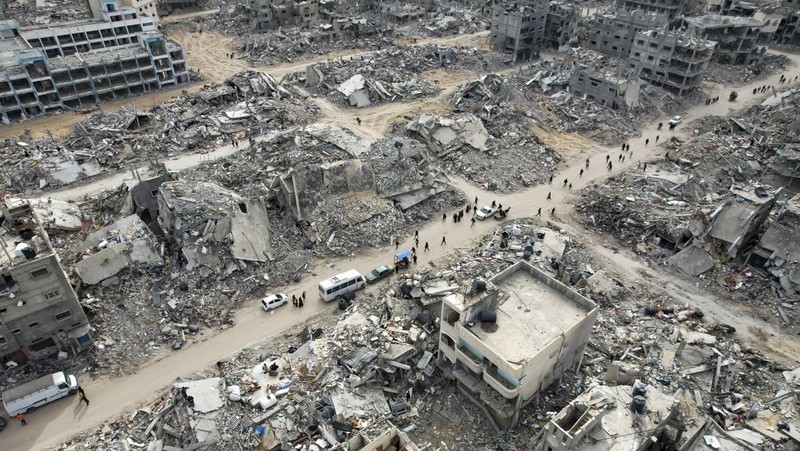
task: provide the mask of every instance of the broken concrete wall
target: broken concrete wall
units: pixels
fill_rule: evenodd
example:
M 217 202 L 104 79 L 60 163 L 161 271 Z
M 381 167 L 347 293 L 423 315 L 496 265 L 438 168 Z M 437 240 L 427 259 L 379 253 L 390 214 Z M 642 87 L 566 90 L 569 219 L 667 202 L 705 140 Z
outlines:
M 297 219 L 305 219 L 319 204 L 322 197 L 335 196 L 353 192 L 374 191 L 374 182 L 372 168 L 370 163 L 354 159 L 318 165 L 309 165 L 293 169 L 287 174 L 281 177 L 281 187 L 283 191 L 283 200 L 292 208 Z
M 234 214 L 231 223 L 231 232 L 233 239 L 231 246 L 231 251 L 235 259 L 253 261 L 259 261 L 264 262 L 269 260 L 270 249 L 269 244 L 269 220 L 264 202 L 260 200 L 244 202 L 244 208 L 240 207 Z

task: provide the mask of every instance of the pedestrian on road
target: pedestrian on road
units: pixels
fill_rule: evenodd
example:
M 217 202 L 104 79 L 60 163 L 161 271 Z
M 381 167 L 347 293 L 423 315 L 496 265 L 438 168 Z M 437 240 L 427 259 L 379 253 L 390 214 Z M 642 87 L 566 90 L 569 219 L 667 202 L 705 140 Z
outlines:
M 588 169 L 590 164 L 590 160 L 591 159 L 587 158 L 585 164 L 585 168 Z
M 454 223 L 458 222 L 458 214 L 456 213 L 453 214 L 453 219 Z
M 620 155 L 618 157 L 618 161 L 619 161 L 621 162 L 623 157 L 624 156 Z
M 551 200 L 551 192 L 548 192 L 547 199 L 547 200 Z
M 622 159 L 621 161 L 624 162 L 625 161 L 625 157 L 623 154 Z
M 541 214 L 541 207 L 539 207 L 537 211 L 536 217 L 537 216 L 539 216 L 540 218 Z
M 22 426 L 27 425 L 27 422 L 25 418 L 24 414 L 20 413 L 16 415 L 16 419 L 19 420 Z
M 414 265 L 418 264 L 417 263 L 417 257 L 416 255 L 412 255 L 412 260 Z
M 496 201 L 492 201 L 491 206 L 491 208 L 495 208 L 496 206 Z
M 630 144 L 627 144 L 626 146 L 626 150 L 629 151 L 630 151 Z
M 613 167 L 612 163 L 610 162 L 609 161 L 608 168 L 608 172 L 611 172 Z
M 474 217 L 472 218 L 471 219 L 471 227 L 475 227 L 474 226 L 476 222 L 476 219 Z
M 556 212 L 555 206 L 553 209 L 552 207 L 551 213 L 550 211 L 551 216 L 555 216 L 555 210 Z
M 622 151 L 625 151 L 626 147 L 626 145 L 624 142 L 622 145 Z
M 446 238 L 444 235 L 441 242 L 441 245 L 446 245 Z
M 399 249 L 399 244 L 400 244 L 398 240 L 395 241 L 396 250 Z
M 663 122 L 659 122 L 658 125 L 658 130 L 661 130 L 663 126 Z M 755 89 L 754 92 L 755 94 Z
M 753 90 L 753 91 L 754 96 L 757 92 L 757 90 L 755 87 Z
M 553 178 L 552 174 L 549 179 L 549 184 L 552 184 Z
M 425 242 L 424 249 L 425 252 L 429 251 L 429 243 L 427 242 Z
M 563 187 L 566 187 L 568 183 L 568 179 L 566 178 L 565 177 Z
M 606 158 L 606 162 L 609 162 L 610 158 L 610 155 L 607 155 Z
M 643 168 L 643 172 L 646 172 L 647 168 L 647 163 L 644 163 Z
M 478 197 L 476 196 L 474 200 L 474 204 L 477 205 L 478 203 Z
M 78 394 L 81 401 L 85 402 L 86 406 L 88 407 L 90 403 L 90 402 L 86 396 L 85 391 L 79 385 L 78 390 Z
M 304 304 L 302 297 L 301 299 L 298 299 L 298 307 L 301 308 L 305 305 Z
M 468 204 L 466 207 L 466 212 L 469 213 L 471 212 L 471 205 Z
M 302 300 L 305 301 L 306 299 L 306 293 L 304 290 L 301 295 Z
M 660 136 L 661 135 L 657 135 L 656 138 L 655 142 L 658 143 Z
M 584 172 L 584 171 L 582 168 L 579 172 L 579 178 L 582 178 L 582 176 Z
M 417 238 L 419 234 L 418 235 L 418 230 L 415 230 L 415 232 L 414 237 Z
M 459 221 L 463 218 L 464 214 L 464 211 L 462 210 L 460 211 L 459 212 Z
M 415 238 L 415 246 L 419 246 L 419 239 L 417 238 Z
M 298 305 L 297 299 L 295 295 L 292 295 L 292 302 L 294 307 L 297 307 Z
M 647 138 L 645 142 L 646 147 L 648 144 L 649 146 L 649 138 Z
M 568 186 L 568 189 L 571 190 L 572 188 L 572 184 L 571 182 Z
M 442 223 L 443 222 L 445 222 L 447 218 L 447 214 L 445 213 L 443 213 Z
M 357 123 L 360 127 L 362 122 L 360 118 L 360 117 L 356 117 L 356 118 Z

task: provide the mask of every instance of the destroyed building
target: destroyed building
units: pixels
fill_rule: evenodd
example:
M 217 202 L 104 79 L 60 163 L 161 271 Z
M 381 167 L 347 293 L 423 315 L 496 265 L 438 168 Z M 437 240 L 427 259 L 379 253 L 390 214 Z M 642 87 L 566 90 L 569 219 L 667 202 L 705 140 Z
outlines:
M 698 0 L 623 0 L 617 3 L 618 7 L 626 9 L 630 11 L 640 10 L 662 14 L 666 14 L 669 19 L 672 19 L 682 15 L 691 15 L 697 6 Z
M 567 51 L 570 43 L 576 39 L 581 18 L 581 10 L 573 5 L 557 2 L 553 2 L 549 4 L 545 27 L 545 31 L 544 40 L 547 47 L 561 51 Z
M 657 86 L 663 87 L 681 95 L 696 90 L 701 84 L 716 45 L 715 42 L 681 34 L 676 32 L 651 31 L 637 33 L 629 58 L 629 67 L 637 72 L 641 78 Z
M 778 279 L 782 286 L 789 292 L 797 291 L 796 287 L 800 286 L 800 237 L 800 196 L 796 195 L 783 204 L 773 221 L 767 226 L 758 243 L 747 257 L 747 263 L 756 267 L 765 269 Z
M 216 184 L 205 182 L 168 181 L 162 184 L 158 192 L 158 221 L 160 227 L 172 242 L 180 246 L 183 257 L 187 260 L 187 270 L 199 265 L 214 267 L 220 263 L 220 255 L 216 248 L 225 243 L 234 258 L 240 260 L 265 262 L 269 259 L 269 224 L 265 205 L 261 199 L 248 200 Z
M 666 25 L 668 20 L 666 14 L 638 10 L 634 11 L 616 10 L 612 12 L 597 12 L 589 32 L 589 48 L 613 57 L 626 58 L 630 55 L 631 50 L 636 34 L 640 32 L 662 28 Z
M 619 108 L 623 104 L 633 107 L 639 105 L 639 87 L 641 82 L 629 68 L 623 67 L 613 68 L 583 64 L 577 64 L 575 69 L 572 73 L 569 82 L 569 92 L 585 99 L 613 109 Z
M 382 0 L 364 0 L 361 2 L 363 10 L 385 17 L 390 21 L 394 23 L 405 23 L 425 17 L 427 13 L 436 10 L 436 0 L 412 0 L 408 1 Z
M 152 90 L 189 82 L 190 78 L 182 48 L 159 33 L 153 18 L 141 17 L 133 7 L 120 7 L 116 0 L 103 0 L 101 16 L 96 19 L 71 22 L 55 25 L 20 28 L 15 20 L 0 21 L 0 48 L 3 64 L 0 68 L 0 101 L 3 123 L 23 119 L 61 109 L 95 105 L 99 102 L 146 93 Z
M 0 356 L 3 362 L 12 361 L 20 362 L 48 357 L 57 352 L 78 353 L 92 347 L 93 331 L 55 252 L 38 216 L 27 201 L 9 201 L 2 206 L 1 226 L 3 251 L 0 255 L 1 274 L 0 279 Z
M 800 46 L 800 9 L 792 11 L 788 12 L 782 17 L 776 30 L 773 36 L 773 43 L 780 45 L 785 45 Z
M 477 278 L 469 291 L 446 296 L 442 304 L 438 362 L 452 373 L 464 395 L 477 404 L 486 408 L 491 420 L 499 427 L 507 429 L 518 423 L 521 409 L 534 399 L 535 395 L 560 379 L 564 372 L 579 360 L 588 342 L 598 311 L 593 302 L 547 275 L 527 261 L 521 260 L 486 282 Z
M 277 30 L 282 28 L 291 27 L 307 27 L 311 24 L 319 20 L 320 14 L 320 2 L 316 0 L 240 0 L 239 4 L 243 6 L 252 14 L 251 16 L 257 31 Z
M 707 14 L 702 16 L 692 17 L 687 17 L 683 21 L 689 32 L 706 39 L 717 42 L 713 57 L 714 61 L 726 64 L 750 64 L 761 60 L 767 52 L 769 43 L 772 37 L 765 27 L 765 22 L 754 17 L 741 17 Z
M 767 194 L 758 189 L 745 191 L 745 190 L 732 188 L 731 193 L 735 195 L 717 207 L 710 215 L 712 222 L 707 236 L 716 246 L 718 252 L 736 256 L 744 247 L 748 245 L 764 223 L 776 201 L 776 196 Z
M 548 12 L 548 3 L 541 0 L 527 0 L 522 2 L 502 2 L 493 6 L 491 14 L 491 23 L 490 40 L 494 48 L 501 52 L 511 54 L 513 62 L 531 59 L 539 53 L 544 48 L 545 30 Z
M 579 396 L 552 418 L 546 425 L 542 439 L 535 449 L 539 451 L 557 451 L 598 449 L 609 450 L 645 450 L 656 444 L 673 448 L 657 448 L 661 449 L 678 449 L 674 446 L 680 441 L 686 429 L 681 416 L 678 402 L 673 398 L 662 393 L 656 388 L 637 383 L 633 387 L 596 385 Z M 598 447 L 592 446 L 598 442 L 602 444 Z

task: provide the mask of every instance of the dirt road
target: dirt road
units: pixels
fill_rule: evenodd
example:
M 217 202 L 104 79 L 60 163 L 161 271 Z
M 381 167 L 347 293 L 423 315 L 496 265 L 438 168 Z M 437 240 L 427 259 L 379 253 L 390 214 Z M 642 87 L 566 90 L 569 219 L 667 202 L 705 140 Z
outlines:
M 394 247 L 388 245 L 381 249 L 368 249 L 352 260 L 337 260 L 318 265 L 315 274 L 306 277 L 298 284 L 285 288 L 285 292 L 296 295 L 305 290 L 310 296 L 306 308 L 284 307 L 270 314 L 260 311 L 257 300 L 238 312 L 236 326 L 205 338 L 144 367 L 136 374 L 112 380 L 81 381 L 92 401 L 91 407 L 83 409 L 77 399 L 65 399 L 44 407 L 28 417 L 28 426 L 13 424 L 0 437 L 4 450 L 46 449 L 56 446 L 75 434 L 98 427 L 103 422 L 139 405 L 180 376 L 184 376 L 209 366 L 294 325 L 312 322 L 315 316 L 336 314 L 335 306 L 323 303 L 316 295 L 317 280 L 351 268 L 365 272 L 376 266 L 390 262 Z M 608 173 L 603 164 L 606 154 L 616 155 L 615 150 L 597 145 L 587 146 L 585 153 L 575 156 L 555 179 L 554 186 L 538 186 L 524 192 L 503 196 L 486 193 L 458 178 L 453 181 L 471 199 L 478 195 L 481 205 L 495 200 L 511 208 L 511 217 L 533 216 L 540 206 L 544 213 L 551 208 L 556 207 L 555 222 L 568 226 L 573 219 L 570 204 L 572 192 L 561 188 L 562 179 L 569 178 L 575 191 L 644 161 L 654 160 L 661 151 L 653 145 L 645 146 L 644 140 L 660 134 L 666 140 L 673 132 L 657 131 L 654 125 L 644 129 L 641 137 L 630 142 L 635 156 Z M 627 275 L 640 279 L 642 271 L 652 275 L 652 285 L 662 290 L 666 282 L 675 288 L 671 294 L 703 310 L 708 321 L 720 321 L 736 325 L 739 337 L 759 350 L 780 345 L 782 357 L 798 361 L 798 343 L 759 319 L 738 314 L 724 302 L 698 290 L 686 279 L 674 278 L 652 270 L 627 253 L 613 254 L 598 244 L 597 251 L 614 262 L 616 268 L 640 269 Z M 498 223 L 490 219 L 470 227 L 469 222 L 457 223 L 434 221 L 420 228 L 421 248 L 427 240 L 432 248 L 430 252 L 419 252 L 419 265 L 427 265 L 448 254 L 455 248 L 469 246 Z M 726 114 L 729 109 L 741 109 L 768 96 L 751 94 L 753 87 L 767 83 L 778 84 L 779 73 L 768 80 L 739 88 L 740 98 L 736 103 L 727 103 L 727 88 L 719 88 L 721 102 L 707 106 L 700 105 L 683 112 L 685 122 L 674 134 L 686 136 L 690 131 L 685 123 L 701 116 Z M 374 138 L 382 135 L 372 125 L 383 131 L 393 116 L 388 111 L 363 121 L 361 134 Z M 347 128 L 353 128 L 352 118 L 330 105 L 325 119 L 333 122 L 337 116 Z M 587 241 L 602 243 L 602 238 L 591 231 L 575 230 L 576 234 Z M 399 104 L 394 107 L 394 119 L 409 108 L 424 107 L 426 101 L 419 104 Z M 87 194 L 110 183 L 107 179 L 98 181 L 79 189 Z M 589 170 L 579 180 L 578 172 L 587 156 L 592 160 Z M 179 161 L 186 167 L 199 163 L 197 157 Z M 409 249 L 413 243 L 407 239 L 400 247 Z M 553 200 L 545 201 L 547 193 L 553 191 Z M 77 190 L 66 197 L 82 195 Z M 220 153 L 232 151 L 220 148 Z M 666 123 L 667 117 L 658 119 Z

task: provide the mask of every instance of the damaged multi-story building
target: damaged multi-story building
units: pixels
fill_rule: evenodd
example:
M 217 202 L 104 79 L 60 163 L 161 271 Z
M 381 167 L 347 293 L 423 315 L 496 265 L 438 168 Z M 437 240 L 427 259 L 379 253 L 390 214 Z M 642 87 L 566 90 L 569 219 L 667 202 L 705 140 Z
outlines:
M 754 17 L 723 16 L 714 14 L 707 14 L 702 16 L 688 17 L 683 20 L 683 25 L 687 28 L 688 32 L 700 37 L 717 42 L 713 57 L 714 61 L 726 64 L 750 64 L 761 60 L 767 52 L 772 36 L 771 30 L 777 29 L 777 24 L 772 27 L 765 27 L 765 21 Z
M 404 23 L 424 17 L 430 12 L 435 11 L 437 5 L 435 0 L 412 0 L 408 1 L 386 0 L 363 0 L 361 3 L 362 10 L 383 16 L 393 23 Z
M 462 393 L 486 411 L 495 425 L 501 428 L 510 428 L 518 422 L 521 409 L 533 400 L 535 395 L 560 379 L 565 371 L 580 359 L 588 343 L 598 312 L 596 305 L 590 300 L 547 275 L 525 260 L 520 260 L 488 281 L 476 280 L 469 290 L 446 296 L 442 303 L 440 336 L 438 357 L 440 366 L 455 378 Z
M 566 51 L 571 43 L 577 38 L 578 29 L 581 19 L 581 10 L 573 5 L 559 2 L 553 2 L 549 4 L 545 26 L 545 45 L 550 48 L 560 51 Z
M 21 27 L 13 20 L 0 20 L 0 51 L 3 55 L 0 70 L 0 101 L 3 123 L 23 119 L 62 109 L 95 105 L 99 102 L 146 93 L 153 90 L 189 82 L 190 76 L 182 48 L 159 33 L 153 18 L 143 17 L 132 7 L 121 7 L 116 0 L 102 0 L 98 18 L 45 26 Z
M 629 58 L 629 67 L 635 70 L 639 77 L 654 85 L 663 87 L 682 95 L 698 88 L 701 84 L 709 62 L 711 60 L 716 43 L 712 41 L 674 32 L 651 31 L 637 33 Z
M 492 6 L 490 40 L 494 48 L 499 51 L 511 54 L 514 62 L 533 58 L 544 48 L 545 38 L 545 30 L 548 13 L 548 2 L 541 0 L 527 0 L 519 2 L 504 2 Z
M 697 0 L 622 0 L 617 3 L 617 7 L 633 11 L 638 10 L 657 13 L 664 14 L 670 19 L 678 17 L 682 15 L 691 15 L 697 7 Z
M 43 358 L 58 352 L 79 353 L 91 347 L 93 342 L 93 332 L 70 281 L 64 271 L 39 218 L 29 201 L 6 201 L 1 208 L 0 228 L 3 250 L 0 254 L 0 357 L 4 363 L 10 361 L 18 362 Z
M 275 30 L 285 27 L 307 27 L 320 20 L 321 5 L 329 5 L 330 2 L 315 0 L 240 0 L 240 5 L 252 12 L 255 29 L 259 31 Z
M 626 59 L 630 53 L 636 34 L 645 31 L 664 28 L 668 21 L 666 14 L 643 11 L 639 10 L 635 11 L 618 10 L 611 12 L 601 12 L 596 14 L 589 32 L 589 48 L 607 55 Z
M 632 70 L 625 67 L 611 68 L 599 67 L 583 64 L 578 64 L 570 76 L 569 85 L 569 92 L 574 95 L 610 108 L 615 109 L 624 104 L 630 107 L 639 106 L 639 89 L 642 82 L 636 77 Z

